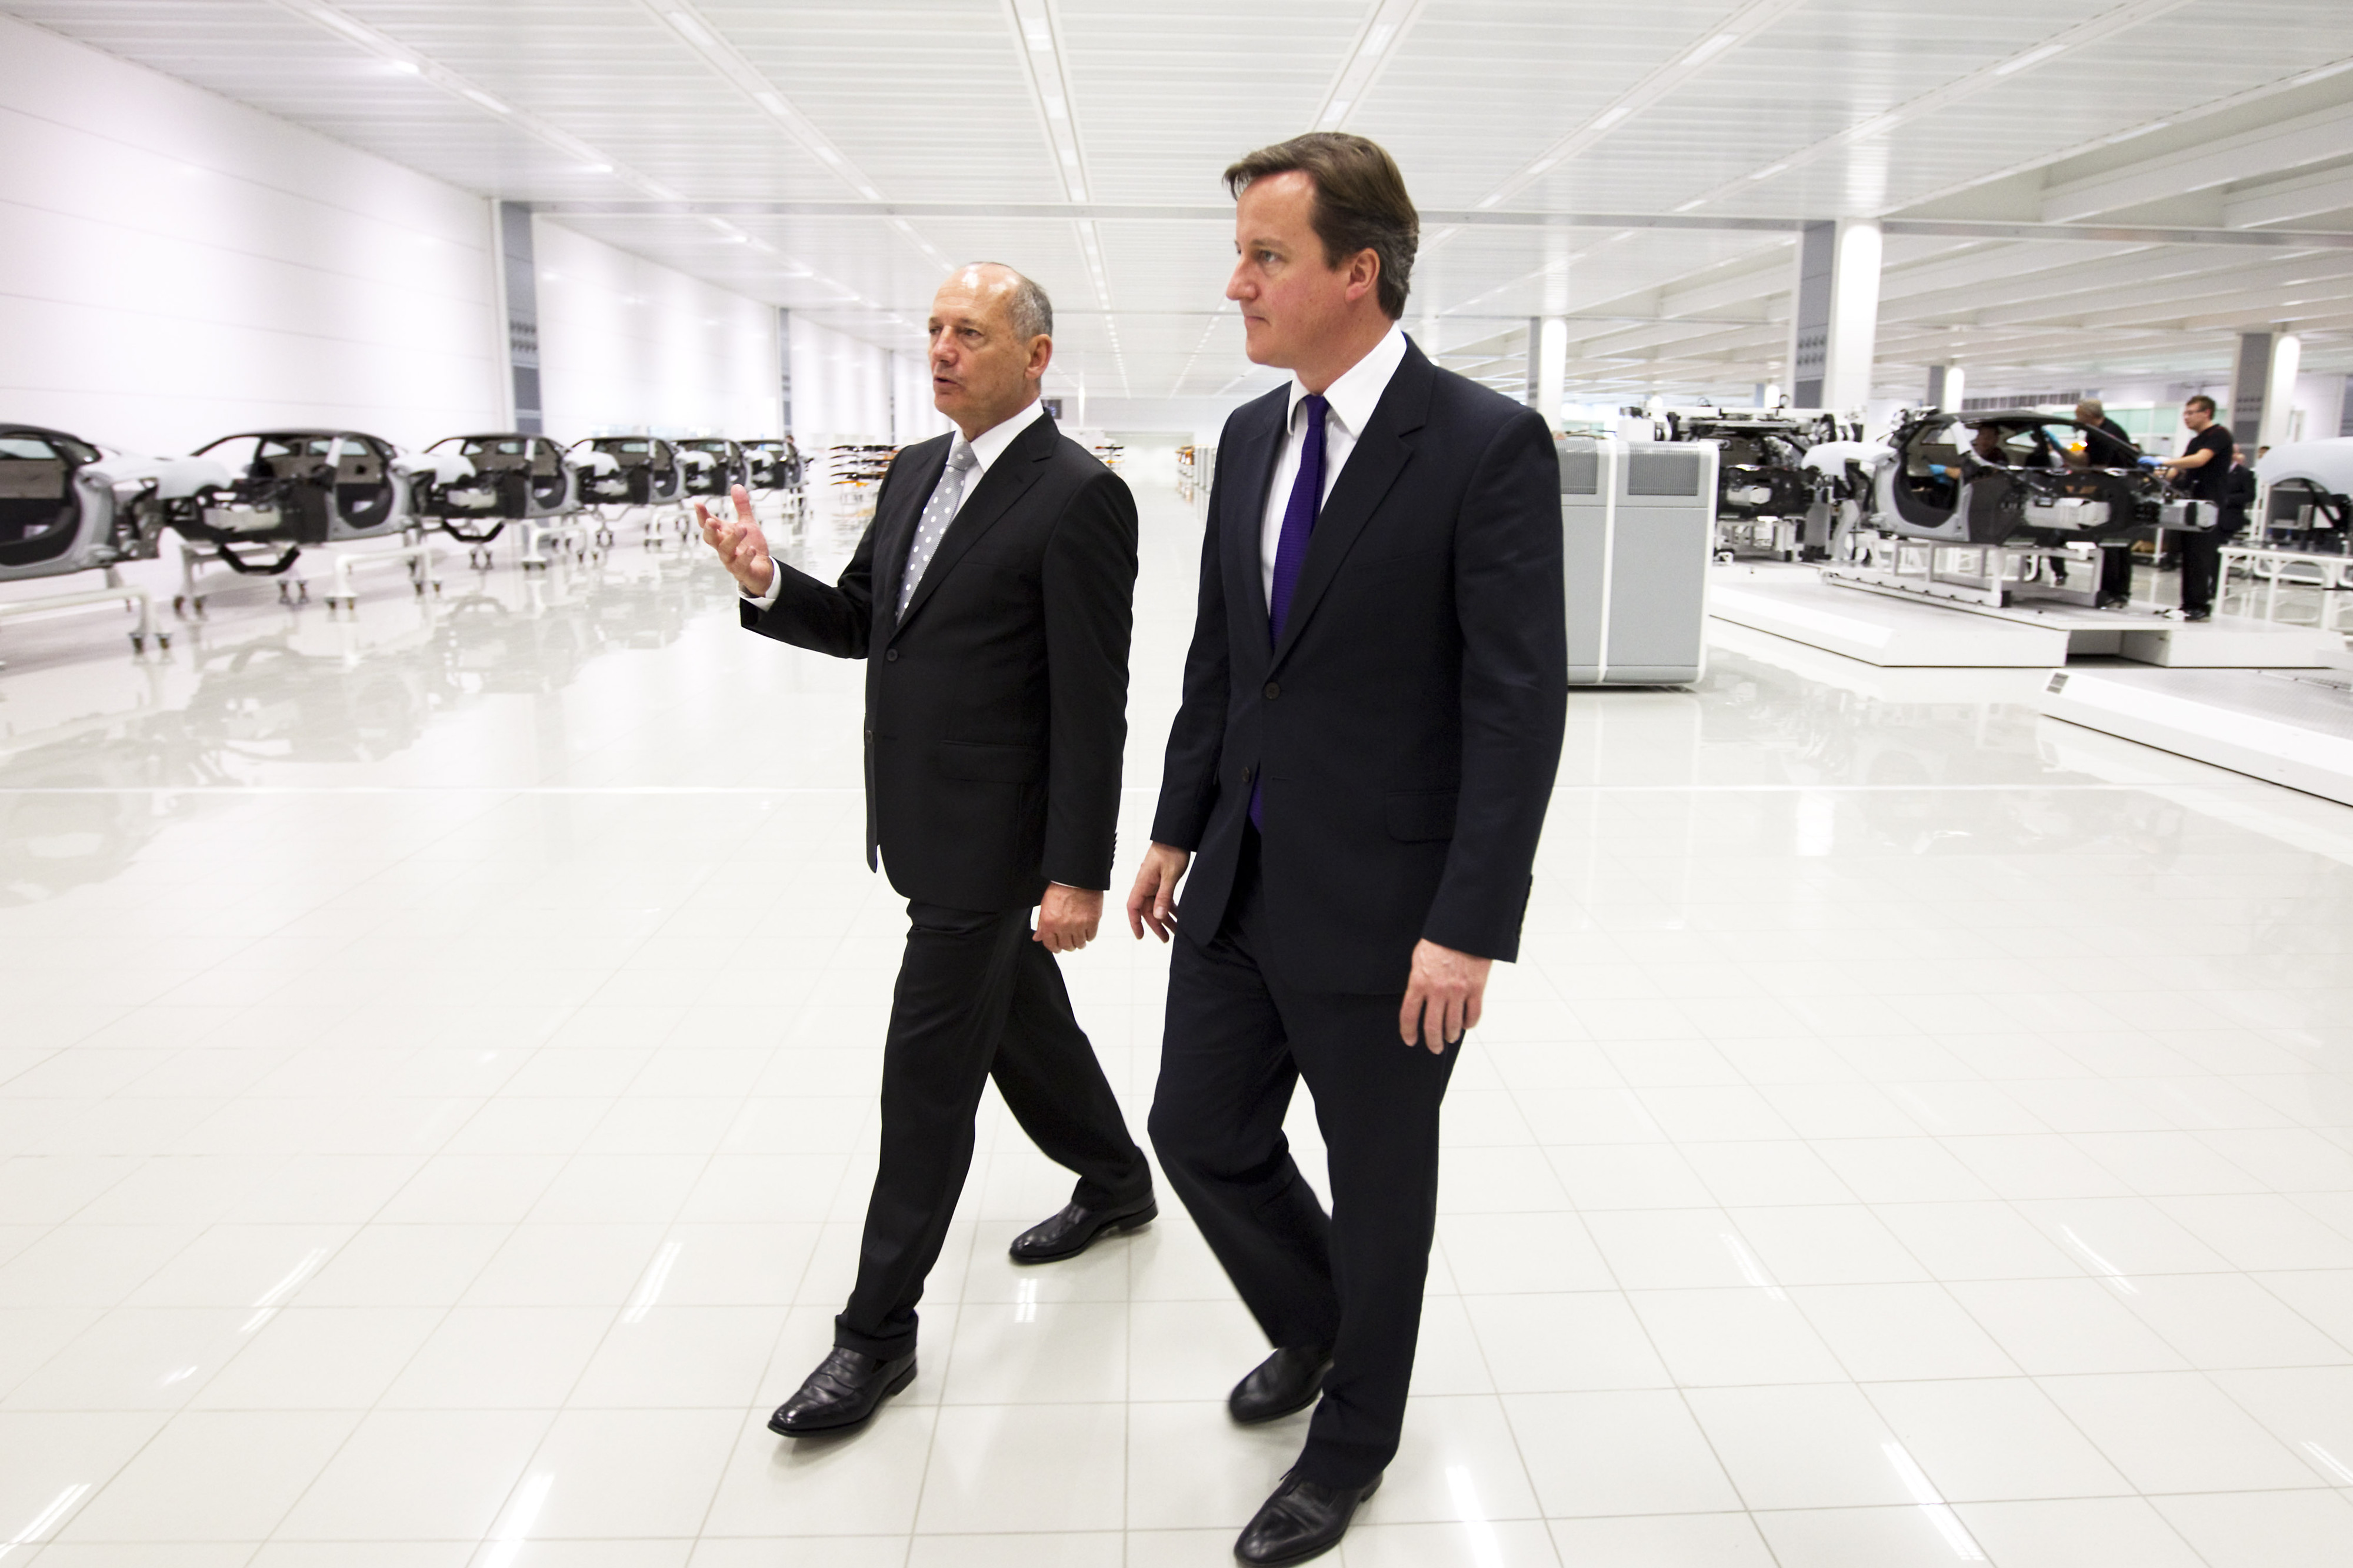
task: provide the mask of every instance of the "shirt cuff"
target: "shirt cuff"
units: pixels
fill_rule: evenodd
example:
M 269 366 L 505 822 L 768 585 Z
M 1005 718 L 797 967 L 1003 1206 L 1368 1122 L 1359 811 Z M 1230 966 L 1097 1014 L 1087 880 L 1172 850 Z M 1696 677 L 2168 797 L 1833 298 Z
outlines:
M 785 574 L 783 565 L 771 559 L 772 575 L 770 586 L 765 594 L 756 595 L 746 590 L 739 589 L 742 598 L 763 612 L 773 606 L 780 593 Z

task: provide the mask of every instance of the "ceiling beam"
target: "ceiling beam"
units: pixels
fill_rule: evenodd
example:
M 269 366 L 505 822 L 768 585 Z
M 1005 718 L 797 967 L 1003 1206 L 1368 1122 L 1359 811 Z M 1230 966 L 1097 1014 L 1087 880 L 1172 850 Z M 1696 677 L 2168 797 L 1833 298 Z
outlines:
M 849 201 L 710 201 L 653 202 L 570 200 L 538 204 L 536 209 L 553 216 L 632 217 L 672 216 L 831 218 L 967 218 L 1231 223 L 1232 208 L 1228 205 Z M 1957 219 L 1890 218 L 1881 224 L 1886 236 L 1945 239 L 2038 240 L 2107 244 L 2174 244 L 2257 247 L 2353 248 L 2353 231 L 2304 231 Z M 1442 225 L 1546 229 L 1655 229 L 1696 232 L 1793 233 L 1815 220 L 1799 216 L 1746 216 L 1674 214 L 1423 209 L 1419 216 L 1425 226 Z
M 2100 214 L 2306 166 L 2327 160 L 2353 155 L 2353 104 L 2306 114 L 2263 128 L 2218 139 L 2195 149 L 2147 159 L 2113 170 L 2045 188 L 2041 213 L 2048 223 L 2074 223 Z

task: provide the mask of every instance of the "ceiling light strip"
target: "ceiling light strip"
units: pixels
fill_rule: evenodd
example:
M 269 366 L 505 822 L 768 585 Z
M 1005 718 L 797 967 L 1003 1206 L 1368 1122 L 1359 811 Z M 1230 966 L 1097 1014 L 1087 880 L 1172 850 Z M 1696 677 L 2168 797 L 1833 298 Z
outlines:
M 1580 154 L 1626 121 L 1680 87 L 1709 63 L 1773 26 L 1804 0 L 1752 0 L 1704 37 L 1657 68 L 1606 106 L 1590 120 L 1558 141 L 1493 190 L 1476 205 L 1480 208 L 1493 208 L 1564 161 Z
M 1053 16 L 1045 0 L 1005 0 L 1005 8 L 1048 145 L 1053 156 L 1055 175 L 1069 200 L 1082 203 L 1091 185 L 1084 153 L 1077 130 L 1075 109 Z
M 1311 131 L 1340 131 L 1367 97 L 1422 14 L 1427 0 L 1377 0 L 1357 32 L 1309 123 Z
M 684 198 L 676 189 L 628 168 L 581 139 L 525 110 L 505 102 L 459 74 L 333 6 L 315 0 L 273 0 L 280 9 L 298 18 L 323 27 L 506 123 L 579 163 L 584 171 L 608 174 L 659 201 L 674 202 Z
M 808 117 L 797 109 L 757 68 L 751 64 L 689 0 L 639 0 L 642 6 L 829 170 L 868 200 L 881 200 L 879 190 Z
M 2044 43 L 2019 52 L 1955 79 L 1894 108 L 1868 117 L 1831 136 L 1787 154 L 1769 164 L 1718 186 L 1676 207 L 1678 212 L 1689 212 L 1737 193 L 1759 182 L 1773 178 L 1857 142 L 1885 134 L 1908 122 L 1937 111 L 2003 82 L 2021 72 L 2041 65 L 2082 44 L 2110 40 L 2121 32 L 2188 5 L 2190 0 L 2128 0 L 2124 4 L 2061 32 Z M 1924 198 L 1906 197 L 1901 205 L 1911 205 Z

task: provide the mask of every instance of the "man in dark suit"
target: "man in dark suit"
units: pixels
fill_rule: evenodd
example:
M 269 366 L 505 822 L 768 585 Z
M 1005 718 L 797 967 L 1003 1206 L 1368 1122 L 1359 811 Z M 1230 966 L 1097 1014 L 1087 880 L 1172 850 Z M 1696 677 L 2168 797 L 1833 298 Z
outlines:
M 2084 448 L 2081 460 L 2084 466 L 2094 468 L 2135 468 L 2142 454 L 2126 431 L 2105 414 L 2103 400 L 2084 396 L 2075 405 L 2074 416 L 2084 430 Z M 2108 541 L 2100 550 L 2100 568 L 2095 606 L 2120 609 L 2129 605 L 2133 551 L 2131 539 Z
M 1137 547 L 1136 508 L 1124 481 L 1060 432 L 1037 399 L 1052 349 L 1050 305 L 1035 283 L 996 263 L 958 270 L 936 294 L 929 327 L 935 405 L 961 432 L 915 444 L 897 455 L 877 496 L 875 519 L 835 585 L 771 559 L 743 489 L 729 520 L 699 510 L 705 536 L 744 589 L 743 625 L 792 645 L 868 662 L 865 747 L 868 857 L 909 900 L 910 931 L 884 1050 L 880 1164 L 865 1223 L 857 1282 L 836 1324 L 836 1347 L 769 1423 L 793 1437 L 857 1426 L 914 1377 L 918 1301 L 969 1168 L 982 1087 L 992 1077 L 1015 1118 L 1043 1152 L 1080 1175 L 1071 1205 L 1012 1242 L 1018 1263 L 1074 1257 L 1103 1234 L 1140 1228 L 1155 1215 L 1149 1168 L 1071 1007 L 1052 954 L 1078 950 L 1095 936 L 1113 858 Z
M 1301 1562 L 1334 1546 L 1398 1449 L 1437 1205 L 1440 1102 L 1493 961 L 1514 959 L 1563 735 L 1567 674 L 1558 466 L 1551 436 L 1537 414 L 1432 364 L 1399 331 L 1419 221 L 1388 153 L 1360 137 L 1314 132 L 1253 153 L 1230 168 L 1240 258 L 1227 293 L 1240 305 L 1250 359 L 1294 371 L 1291 384 L 1241 408 L 1226 424 L 1208 515 L 1198 615 L 1152 837 L 1127 907 L 1133 931 L 1176 931 L 1152 1137 L 1165 1171 L 1275 1349 L 1229 1399 L 1237 1421 L 1269 1421 L 1320 1400 L 1302 1457 L 1236 1542 L 1250 1563 Z M 1281 1124 L 1303 1076 L 1326 1143 L 1334 1210 L 1328 1215 L 1291 1159 Z

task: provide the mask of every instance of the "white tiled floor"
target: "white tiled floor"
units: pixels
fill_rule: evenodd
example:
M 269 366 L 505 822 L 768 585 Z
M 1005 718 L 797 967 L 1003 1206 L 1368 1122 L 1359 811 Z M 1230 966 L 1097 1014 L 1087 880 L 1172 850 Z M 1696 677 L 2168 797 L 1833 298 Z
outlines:
M 871 1172 L 875 1064 L 902 917 L 858 858 L 857 670 L 744 637 L 714 567 L 628 549 L 548 582 L 455 574 L 438 605 L 378 593 L 344 623 L 248 598 L 161 660 L 126 661 L 100 617 L 9 627 L 0 727 L 0 1544 L 40 1568 L 681 1568 L 1212 1564 L 1296 1448 L 1302 1423 L 1236 1431 L 1219 1400 L 1264 1347 L 1183 1215 L 1060 1268 L 1016 1271 L 1001 1249 L 1068 1185 L 987 1107 L 978 1162 L 926 1305 L 923 1375 L 860 1436 L 787 1446 L 762 1423 L 827 1345 Z M 2033 717 L 2034 672 L 1879 671 L 1729 629 L 1698 692 L 1578 694 L 1527 933 L 1454 1082 L 1440 1240 L 1406 1448 L 1344 1553 L 1365 1565 L 1877 1568 L 1988 1561 L 2012 1568 L 2336 1568 L 2353 1546 L 2353 813 Z M 1141 463 L 1146 525 L 1124 869 L 1143 837 L 1188 616 L 1194 525 Z M 1154 1072 L 1165 955 L 1118 935 L 1066 965 L 1081 1009 L 1139 1127 Z M 809 558 L 838 559 L 849 536 L 820 529 Z

